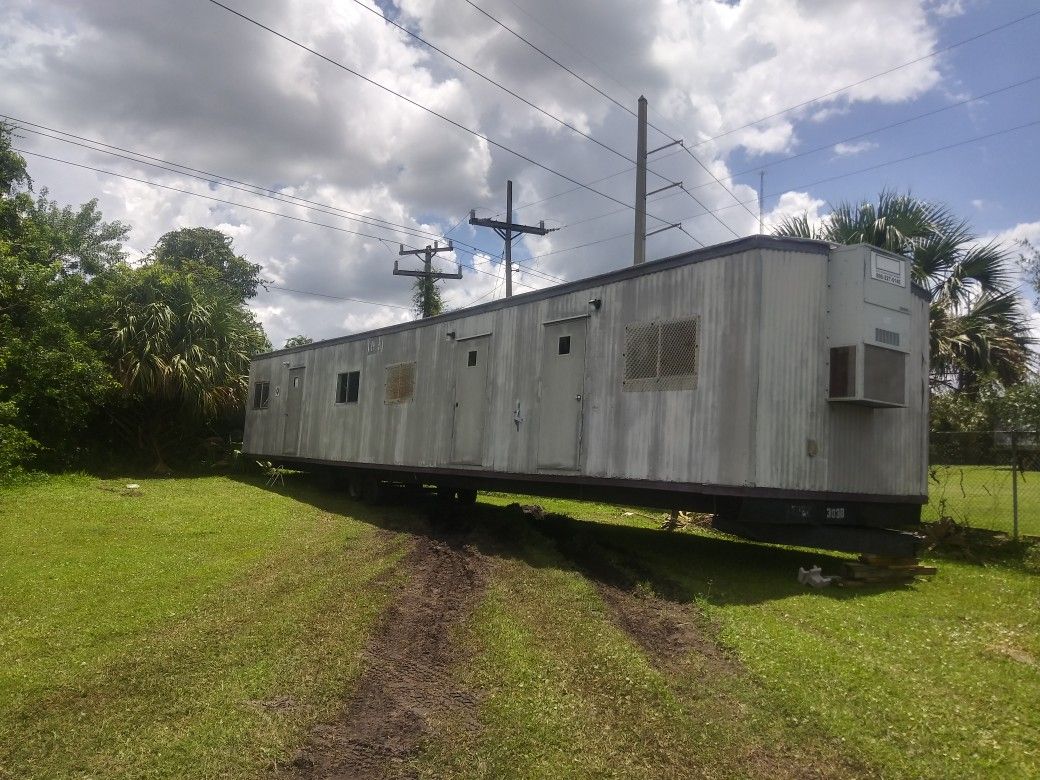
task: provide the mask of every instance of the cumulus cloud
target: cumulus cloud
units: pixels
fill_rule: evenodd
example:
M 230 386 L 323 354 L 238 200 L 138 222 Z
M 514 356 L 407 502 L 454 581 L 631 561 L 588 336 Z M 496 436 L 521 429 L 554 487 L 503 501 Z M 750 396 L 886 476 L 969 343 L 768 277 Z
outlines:
M 842 142 L 837 144 L 833 147 L 833 151 L 839 156 L 854 156 L 878 148 L 878 143 L 869 141 L 858 141 L 860 142 L 846 143 Z
M 275 346 L 297 332 L 320 338 L 400 321 L 409 311 L 337 299 L 353 298 L 410 306 L 410 280 L 390 274 L 399 243 L 421 247 L 450 228 L 465 277 L 442 286 L 451 307 L 465 306 L 502 296 L 500 242 L 465 223 L 470 208 L 502 212 L 506 179 L 513 179 L 517 219 L 563 228 L 543 238 L 526 237 L 516 248 L 518 292 L 626 265 L 631 261 L 634 138 L 636 98 L 643 93 L 651 100 L 652 145 L 679 136 L 713 175 L 727 181 L 729 153 L 760 154 L 792 147 L 800 123 L 840 113 L 854 103 L 910 101 L 940 83 L 939 62 L 930 59 L 760 123 L 749 123 L 889 68 L 933 47 L 937 36 L 928 18 L 945 12 L 926 0 L 877 0 L 869 4 L 758 0 L 729 4 L 712 0 L 523 0 L 481 0 L 479 5 L 614 97 L 617 106 L 459 0 L 402 0 L 372 4 L 448 52 L 612 148 L 597 146 L 425 48 L 356 3 L 309 0 L 230 2 L 245 13 L 504 146 L 523 153 L 529 162 L 409 104 L 207 3 L 46 0 L 11 0 L 0 7 L 0 104 L 11 115 L 275 190 L 289 203 L 69 145 L 24 131 L 20 147 L 174 187 L 166 190 L 29 156 L 33 177 L 65 202 L 81 202 L 98 195 L 106 217 L 131 223 L 130 247 L 143 255 L 166 230 L 198 225 L 222 228 L 275 285 L 336 298 L 269 289 L 253 303 Z M 725 191 L 684 150 L 671 149 L 652 158 L 650 189 L 682 179 L 694 197 L 674 189 L 652 199 L 648 229 L 677 221 L 706 245 L 758 231 L 755 187 L 732 182 Z M 686 234 L 672 230 L 648 239 L 648 254 L 656 258 L 695 246 Z M 767 219 L 809 209 L 817 218 L 821 204 L 806 193 L 787 193 Z M 598 196 L 567 180 L 593 184 Z

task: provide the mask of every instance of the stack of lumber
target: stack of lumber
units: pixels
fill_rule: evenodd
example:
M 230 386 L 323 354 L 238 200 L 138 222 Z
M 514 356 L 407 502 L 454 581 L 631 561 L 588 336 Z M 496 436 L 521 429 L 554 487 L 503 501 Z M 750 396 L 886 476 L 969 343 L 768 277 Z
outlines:
M 844 573 L 839 584 L 843 586 L 855 586 L 860 584 L 908 581 L 919 575 L 933 575 L 937 573 L 936 567 L 920 565 L 918 558 L 901 558 L 864 554 L 859 557 L 859 561 L 844 563 Z

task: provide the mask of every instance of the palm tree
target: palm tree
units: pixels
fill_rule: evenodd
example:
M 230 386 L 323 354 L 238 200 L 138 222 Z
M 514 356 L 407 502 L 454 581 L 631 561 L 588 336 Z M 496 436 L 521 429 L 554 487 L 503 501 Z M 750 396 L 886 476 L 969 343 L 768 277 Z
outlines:
M 156 472 L 169 472 L 163 453 L 167 445 L 192 436 L 200 425 L 244 406 L 250 356 L 268 347 L 262 328 L 236 297 L 206 285 L 194 276 L 153 263 L 136 269 L 125 268 L 109 280 L 114 304 L 107 328 L 114 372 L 119 383 L 126 420 L 132 420 L 126 431 L 154 458 Z
M 924 201 L 909 194 L 882 191 L 876 202 L 840 203 L 816 225 L 805 214 L 785 219 L 774 230 L 775 235 L 818 239 L 840 244 L 866 243 L 904 256 L 912 261 L 914 281 L 926 289 L 931 298 L 930 327 L 930 353 L 933 384 L 974 392 L 992 378 L 1007 386 L 1024 380 L 1034 362 L 1028 321 L 1016 288 L 1011 250 L 996 241 L 980 243 L 967 221 L 955 216 L 947 206 Z

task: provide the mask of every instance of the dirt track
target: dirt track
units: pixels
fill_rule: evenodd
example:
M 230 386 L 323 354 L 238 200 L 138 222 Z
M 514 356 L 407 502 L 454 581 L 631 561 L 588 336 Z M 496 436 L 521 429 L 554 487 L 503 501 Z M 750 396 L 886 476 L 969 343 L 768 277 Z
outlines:
M 365 667 L 354 693 L 336 719 L 313 730 L 307 745 L 294 760 L 288 776 L 306 780 L 337 778 L 360 780 L 414 777 L 407 762 L 414 756 L 434 714 L 450 714 L 455 720 L 473 718 L 474 696 L 459 688 L 451 671 L 459 656 L 451 638 L 455 628 L 463 622 L 477 602 L 487 582 L 487 562 L 458 535 L 417 536 L 413 550 L 402 561 L 409 578 L 379 624 L 365 651 Z

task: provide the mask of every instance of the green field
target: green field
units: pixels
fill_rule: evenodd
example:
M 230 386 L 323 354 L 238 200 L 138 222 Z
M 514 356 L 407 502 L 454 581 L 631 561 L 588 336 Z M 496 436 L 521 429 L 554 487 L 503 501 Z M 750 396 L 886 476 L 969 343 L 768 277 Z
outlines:
M 475 605 L 450 637 L 459 658 L 450 683 L 467 692 L 468 711 L 431 709 L 428 728 L 407 767 L 424 777 L 1037 777 L 1040 765 L 1040 550 L 1026 543 L 982 551 L 970 562 L 937 557 L 938 576 L 909 586 L 808 591 L 794 581 L 798 567 L 816 562 L 836 572 L 841 556 L 745 543 L 704 530 L 659 531 L 659 519 L 605 505 L 537 500 L 551 514 L 537 518 L 508 507 L 516 497 L 489 494 L 456 533 L 487 574 Z M 124 491 L 125 482 L 70 475 L 0 491 L 0 777 L 280 777 L 314 726 L 332 719 L 366 674 L 360 651 L 411 576 L 407 555 L 418 539 L 440 533 L 425 520 L 417 498 L 369 508 L 295 477 L 274 491 L 255 480 L 218 477 L 139 481 L 140 491 Z
M 976 528 L 983 528 L 1011 533 L 1013 524 L 1013 496 L 1012 473 L 1010 467 L 982 466 L 933 466 L 930 473 L 929 504 L 924 509 L 923 518 L 930 521 L 944 515 Z M 1020 533 L 1040 537 L 1040 471 L 1026 471 L 1018 474 L 1018 513 Z

